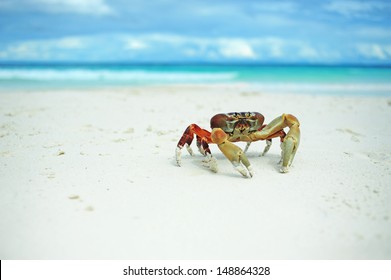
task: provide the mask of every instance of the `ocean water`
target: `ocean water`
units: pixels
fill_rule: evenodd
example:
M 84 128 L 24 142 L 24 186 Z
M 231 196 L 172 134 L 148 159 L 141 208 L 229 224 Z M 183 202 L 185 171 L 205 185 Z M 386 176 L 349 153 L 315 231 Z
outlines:
M 391 95 L 391 67 L 347 66 L 269 65 L 220 65 L 152 64 L 136 65 L 124 64 L 29 64 L 17 63 L 19 64 L 0 64 L 0 89 L 17 89 L 40 88 L 50 89 L 55 88 L 69 88 L 102 87 L 179 84 L 212 84 L 245 83 L 257 90 L 273 92 L 301 92 L 315 94 L 319 93 L 334 94 L 356 94 Z

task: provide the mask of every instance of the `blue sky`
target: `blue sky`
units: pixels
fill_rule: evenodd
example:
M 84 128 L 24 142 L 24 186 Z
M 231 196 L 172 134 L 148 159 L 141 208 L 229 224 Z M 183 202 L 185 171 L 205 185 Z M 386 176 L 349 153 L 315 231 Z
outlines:
M 305 1 L 221 0 L 154 0 L 0 0 L 0 61 L 24 61 L 135 62 L 227 62 L 270 63 L 354 63 L 391 64 L 391 0 L 369 0 L 365 1 L 353 0 Z

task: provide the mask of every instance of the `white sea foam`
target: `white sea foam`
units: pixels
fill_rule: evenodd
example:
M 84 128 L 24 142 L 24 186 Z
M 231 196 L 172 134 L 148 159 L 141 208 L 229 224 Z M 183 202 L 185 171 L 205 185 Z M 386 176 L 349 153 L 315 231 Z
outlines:
M 305 68 L 301 70 L 296 68 L 228 67 L 221 66 L 217 67 L 181 66 L 144 66 L 136 67 L 125 66 L 107 67 L 103 66 L 96 68 L 92 67 L 44 66 L 46 67 L 27 66 L 25 67 L 6 67 L 0 68 L 0 85 L 15 87 L 46 86 L 56 86 L 63 87 L 75 85 L 95 86 L 100 85 L 123 85 L 156 84 L 226 83 L 237 82 L 249 84 L 249 88 L 262 92 L 305 93 L 315 94 L 319 93 L 354 94 L 391 94 L 391 83 L 389 69 L 368 69 L 364 68 L 357 72 L 347 71 L 350 69 L 342 68 L 333 69 L 333 75 L 321 68 Z
M 76 81 L 80 82 L 84 81 L 123 82 L 198 82 L 229 81 L 235 79 L 237 73 L 231 72 L 215 73 L 211 72 L 209 73 L 205 72 L 201 73 L 189 72 L 175 72 L 153 71 L 131 70 L 100 70 L 78 69 L 67 70 L 45 69 L 0 69 L 0 81 L 4 80 L 13 81 L 11 80 L 28 81 Z

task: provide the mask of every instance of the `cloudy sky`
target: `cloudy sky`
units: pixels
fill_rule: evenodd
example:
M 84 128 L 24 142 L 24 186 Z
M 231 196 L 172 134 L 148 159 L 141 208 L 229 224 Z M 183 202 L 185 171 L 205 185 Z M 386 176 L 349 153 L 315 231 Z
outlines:
M 391 0 L 304 0 L 300 1 L 246 0 L 90 0 L 0 0 L 0 61 L 23 61 L 134 62 L 222 62 L 279 63 L 356 63 L 391 64 Z

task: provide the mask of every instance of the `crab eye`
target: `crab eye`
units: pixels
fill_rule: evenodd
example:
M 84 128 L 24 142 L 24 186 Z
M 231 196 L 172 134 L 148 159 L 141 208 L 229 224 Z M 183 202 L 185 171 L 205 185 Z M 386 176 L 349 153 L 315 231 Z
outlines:
M 247 120 L 247 121 L 250 126 L 250 130 L 254 129 L 256 128 L 258 124 L 258 120 Z
M 226 121 L 227 131 L 228 132 L 232 132 L 234 130 L 235 126 L 235 124 L 238 122 L 235 120 L 233 121 Z

